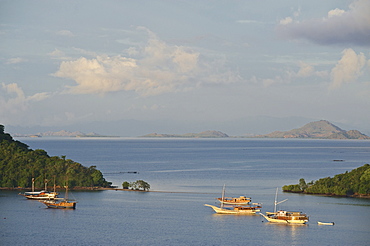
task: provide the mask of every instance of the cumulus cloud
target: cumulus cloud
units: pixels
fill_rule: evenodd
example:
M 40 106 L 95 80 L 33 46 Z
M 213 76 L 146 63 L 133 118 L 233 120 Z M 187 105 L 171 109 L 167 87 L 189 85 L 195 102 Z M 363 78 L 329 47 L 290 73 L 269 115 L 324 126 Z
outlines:
M 56 34 L 62 36 L 73 37 L 74 35 L 71 31 L 67 30 L 61 30 L 57 32 L 56 33 Z
M 0 97 L 0 116 L 7 118 L 10 115 L 25 111 L 29 106 L 30 102 L 35 101 L 40 101 L 45 99 L 50 96 L 46 93 L 37 93 L 30 96 L 26 96 L 23 91 L 21 87 L 19 87 L 16 83 L 6 84 L 2 83 L 2 88 L 1 86 L 0 94 L 6 93 Z
M 350 4 L 348 11 L 342 10 L 337 8 L 328 12 L 328 16 L 324 18 L 307 20 L 298 22 L 290 21 L 289 17 L 281 21 L 277 28 L 278 34 L 285 38 L 292 39 L 306 39 L 313 42 L 324 45 L 337 44 L 350 44 L 364 46 L 370 46 L 370 0 L 358 0 Z
M 7 60 L 6 64 L 15 64 L 24 62 L 28 61 L 26 59 L 18 57 L 14 58 L 11 58 Z
M 366 63 L 366 59 L 365 54 L 361 53 L 357 55 L 354 50 L 350 49 L 345 49 L 342 53 L 343 55 L 336 65 L 331 71 L 331 83 L 330 88 L 333 89 L 341 87 L 343 83 L 350 83 L 355 81 L 363 72 L 362 70 Z
M 68 87 L 68 93 L 79 94 L 101 94 L 119 91 L 133 91 L 144 96 L 189 89 L 196 86 L 201 81 L 205 83 L 209 82 L 213 82 L 210 75 L 213 68 L 203 61 L 200 60 L 200 53 L 194 51 L 187 47 L 173 45 L 169 45 L 157 38 L 155 34 L 145 29 L 149 35 L 149 39 L 145 47 L 132 47 L 128 49 L 127 54 L 133 57 L 101 55 L 91 59 L 83 57 L 76 60 L 62 62 L 58 71 L 53 75 L 58 77 L 71 79 L 78 84 Z M 228 82 L 228 70 L 222 73 L 218 73 L 221 79 Z

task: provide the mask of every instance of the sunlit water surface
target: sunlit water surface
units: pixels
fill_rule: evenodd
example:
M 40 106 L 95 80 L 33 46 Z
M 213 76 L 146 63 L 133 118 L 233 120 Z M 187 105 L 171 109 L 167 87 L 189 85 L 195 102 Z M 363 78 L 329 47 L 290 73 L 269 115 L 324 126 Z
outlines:
M 0 245 L 7 245 L 320 245 L 368 245 L 370 238 L 370 200 L 364 199 L 327 197 L 285 193 L 279 192 L 279 200 L 289 199 L 280 205 L 281 209 L 302 211 L 310 215 L 310 222 L 306 225 L 282 225 L 265 222 L 260 215 L 242 216 L 216 215 L 211 208 L 203 206 L 205 203 L 216 204 L 215 198 L 220 196 L 222 186 L 226 183 L 226 195 L 231 196 L 247 195 L 255 201 L 263 203 L 263 212 L 272 211 L 276 187 L 288 184 L 296 184 L 300 178 L 305 178 L 307 182 L 349 171 L 370 162 L 370 141 L 242 139 L 152 139 L 94 138 L 90 139 L 20 138 L 19 140 L 29 145 L 31 149 L 45 149 L 51 157 L 63 155 L 86 166 L 97 166 L 107 180 L 120 187 L 123 181 L 135 181 L 141 179 L 149 183 L 153 192 L 109 191 L 81 192 L 75 191 L 71 193 L 78 201 L 76 210 L 62 210 L 46 209 L 44 205 L 36 201 L 31 201 L 17 195 L 17 191 L 0 191 Z M 335 222 L 335 226 L 318 226 L 317 221 Z

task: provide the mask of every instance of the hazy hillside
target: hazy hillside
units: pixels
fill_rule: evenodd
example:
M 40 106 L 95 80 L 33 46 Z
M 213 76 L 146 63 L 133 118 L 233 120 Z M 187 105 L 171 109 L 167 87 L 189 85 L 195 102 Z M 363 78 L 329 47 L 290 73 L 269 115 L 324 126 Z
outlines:
M 313 122 L 307 124 L 300 128 L 282 132 L 283 131 L 277 131 L 264 135 L 259 135 L 255 137 L 263 138 L 311 138 L 334 139 L 370 139 L 369 137 L 356 130 L 345 131 L 329 122 L 325 120 Z
M 178 135 L 179 134 L 163 134 L 153 133 L 142 136 L 143 137 L 148 137 L 169 138 L 173 137 L 188 138 L 225 138 L 229 137 L 228 135 L 219 131 L 203 131 L 205 132 L 197 133 L 190 133 Z

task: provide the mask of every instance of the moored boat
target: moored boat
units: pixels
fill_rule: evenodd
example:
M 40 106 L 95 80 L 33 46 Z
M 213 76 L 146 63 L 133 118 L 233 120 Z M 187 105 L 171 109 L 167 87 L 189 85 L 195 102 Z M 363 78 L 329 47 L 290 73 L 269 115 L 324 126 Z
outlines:
M 276 192 L 274 206 L 274 212 L 266 212 L 266 214 L 260 213 L 267 221 L 277 223 L 283 223 L 300 224 L 304 224 L 308 222 L 309 221 L 309 217 L 305 214 L 301 212 L 297 212 L 289 211 L 282 210 L 276 211 L 276 206 L 281 203 L 286 201 L 288 199 L 282 200 L 284 201 L 277 202 L 277 195 L 278 189 L 276 189 Z
M 216 198 L 218 199 L 217 200 L 224 204 L 233 205 L 246 205 L 250 203 L 251 202 L 251 198 L 248 198 L 244 196 L 241 196 L 237 198 L 233 197 Z
M 333 225 L 336 223 L 332 222 L 322 222 L 318 221 L 318 225 Z
M 245 215 L 250 215 L 260 211 L 261 206 L 260 205 L 248 206 L 233 206 L 230 208 L 224 208 L 206 204 L 203 205 L 206 206 L 210 207 L 218 214 L 226 214 Z
M 222 192 L 222 196 L 221 198 L 217 198 L 217 200 L 221 202 L 221 206 L 219 207 L 207 204 L 203 204 L 206 206 L 210 207 L 218 214 L 227 214 L 246 215 L 255 214 L 255 213 L 260 211 L 260 208 L 262 208 L 262 204 L 258 203 L 251 203 L 251 198 L 247 198 L 243 196 L 238 197 L 240 198 L 235 198 L 225 197 L 225 186 L 224 184 Z
M 32 191 L 30 192 L 19 193 L 19 195 L 21 195 L 27 198 L 27 199 L 42 200 L 52 200 L 58 198 L 59 193 L 55 192 L 56 191 L 52 192 L 47 191 L 47 184 L 48 180 L 46 178 L 45 181 L 45 190 L 37 191 L 35 193 L 34 188 L 35 190 L 34 185 L 35 180 L 36 179 L 32 178 Z
M 303 224 L 307 223 L 309 219 L 307 215 L 302 213 L 303 212 L 294 212 L 281 210 L 274 213 L 266 213 L 266 215 L 260 213 L 267 221 L 277 223 L 286 223 L 299 224 Z
M 221 204 L 234 205 L 249 205 L 251 201 L 251 198 L 248 198 L 244 196 L 236 197 L 225 197 L 225 184 L 223 187 L 222 193 L 222 197 L 220 198 L 216 198 Z
M 56 192 L 43 191 L 45 190 L 37 192 L 26 192 L 23 194 L 18 194 L 28 198 L 26 199 L 43 200 L 52 200 L 57 198 L 58 197 L 58 193 Z
M 75 209 L 77 201 L 75 200 L 68 199 L 68 186 L 65 186 L 66 189 L 65 198 L 59 198 L 52 200 L 43 200 L 39 202 L 41 202 L 47 206 L 48 208 L 65 209 Z

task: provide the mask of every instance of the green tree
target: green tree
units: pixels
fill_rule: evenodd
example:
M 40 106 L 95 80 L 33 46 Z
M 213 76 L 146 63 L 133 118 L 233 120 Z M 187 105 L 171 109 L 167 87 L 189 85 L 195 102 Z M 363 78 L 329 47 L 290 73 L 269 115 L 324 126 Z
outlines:
M 125 180 L 122 184 L 122 188 L 124 189 L 128 189 L 130 187 L 130 183 L 126 181 Z
M 299 186 L 301 191 L 305 191 L 307 187 L 307 185 L 305 181 L 305 179 L 301 178 L 299 181 Z
M 150 187 L 149 183 L 146 182 L 142 180 L 135 181 L 137 182 L 137 185 L 139 189 L 144 189 L 142 190 L 147 191 L 151 188 Z

